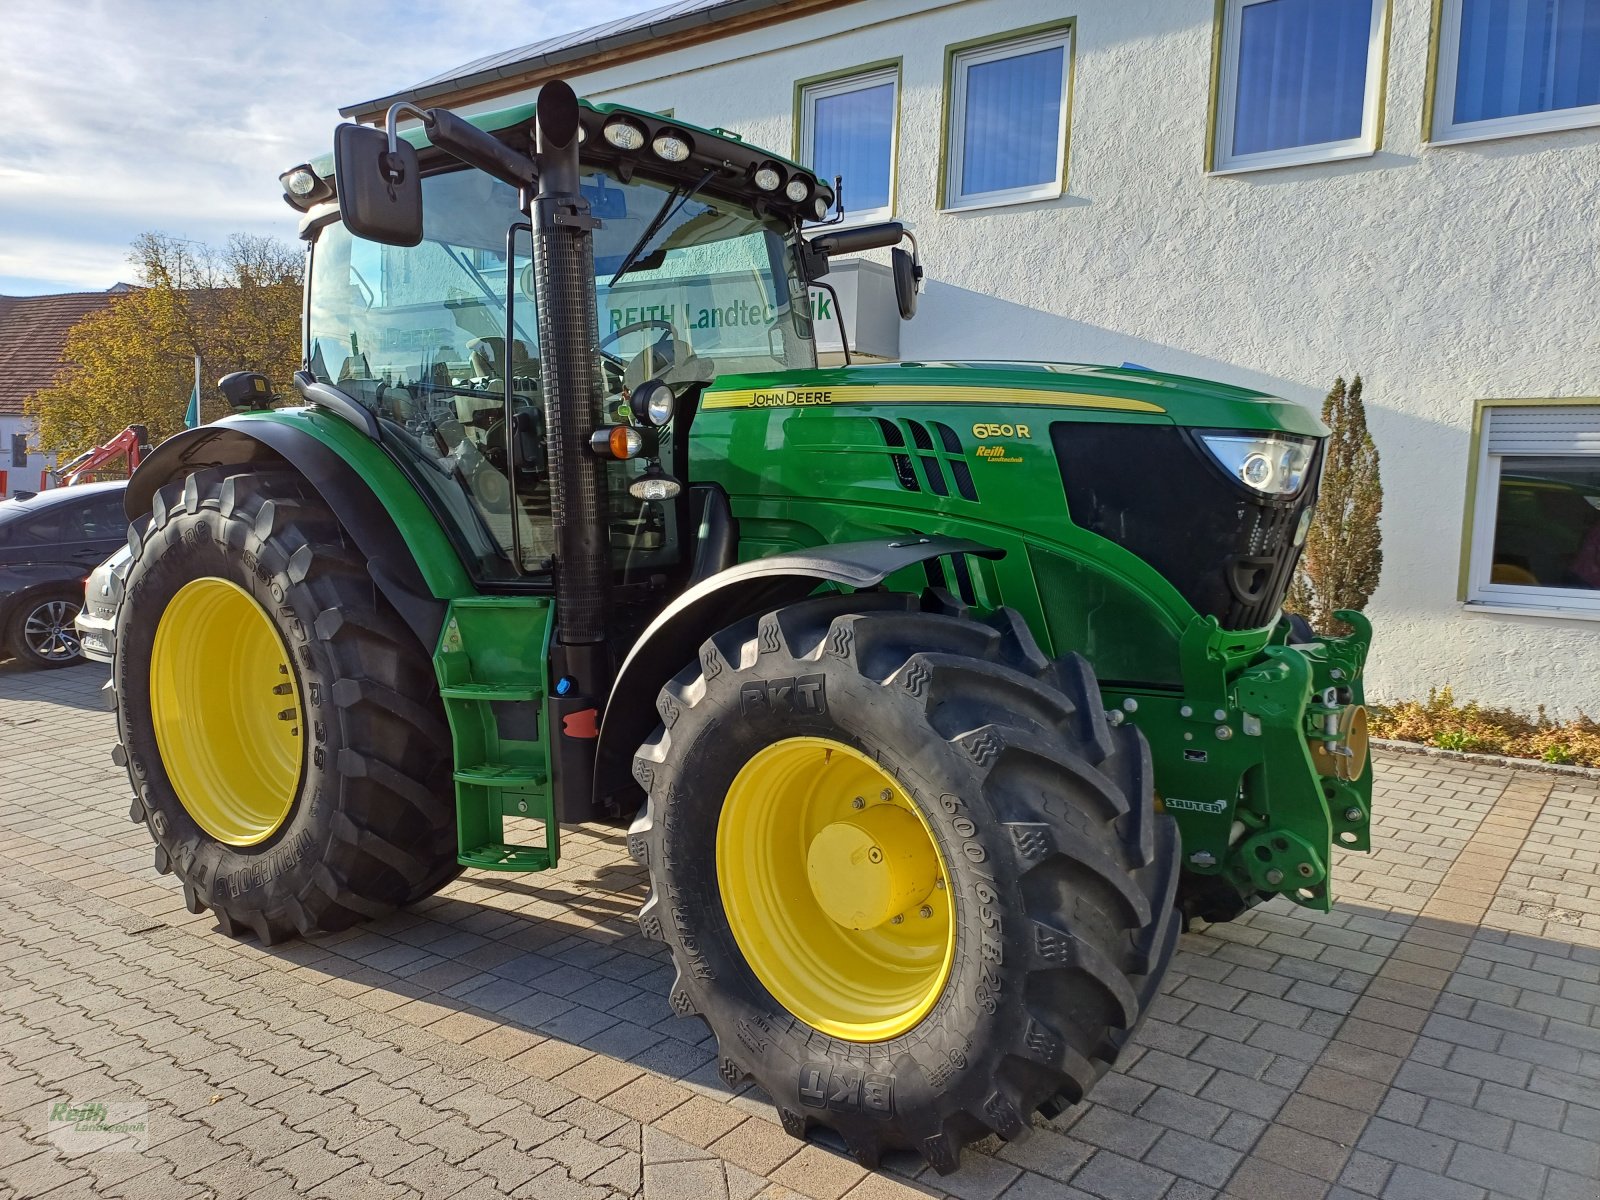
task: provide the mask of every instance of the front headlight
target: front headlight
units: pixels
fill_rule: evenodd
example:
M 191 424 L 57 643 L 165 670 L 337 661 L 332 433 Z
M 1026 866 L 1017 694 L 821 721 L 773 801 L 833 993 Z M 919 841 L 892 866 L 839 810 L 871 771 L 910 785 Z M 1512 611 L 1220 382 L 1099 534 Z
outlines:
M 1270 495 L 1292 495 L 1300 492 L 1313 456 L 1315 440 L 1279 434 L 1243 435 L 1201 434 L 1202 440 L 1213 457 L 1233 476 L 1252 489 Z
M 675 396 L 670 386 L 660 379 L 646 381 L 634 389 L 630 397 L 629 405 L 635 416 L 649 426 L 658 427 L 665 425 L 672 419 L 675 406 Z

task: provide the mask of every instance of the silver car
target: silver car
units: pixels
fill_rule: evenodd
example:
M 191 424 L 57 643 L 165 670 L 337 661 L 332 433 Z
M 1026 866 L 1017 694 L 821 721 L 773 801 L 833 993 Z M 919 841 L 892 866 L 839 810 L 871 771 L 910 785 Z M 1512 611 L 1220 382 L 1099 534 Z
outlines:
M 75 621 L 83 658 L 108 664 L 112 662 L 115 646 L 115 617 L 127 571 L 132 559 L 130 548 L 125 544 L 92 571 L 86 582 L 84 602 Z

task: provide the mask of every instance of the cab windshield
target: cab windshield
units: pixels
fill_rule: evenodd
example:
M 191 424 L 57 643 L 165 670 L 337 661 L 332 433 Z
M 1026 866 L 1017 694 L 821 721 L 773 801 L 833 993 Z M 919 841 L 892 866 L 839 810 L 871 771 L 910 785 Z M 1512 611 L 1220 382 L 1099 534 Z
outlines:
M 540 396 L 538 326 L 529 237 L 514 189 L 477 171 L 461 170 L 424 179 L 424 240 L 416 247 L 393 247 L 357 239 L 336 223 L 322 230 L 313 250 L 307 320 L 307 367 L 318 380 L 334 385 L 376 415 L 384 443 L 434 503 L 481 579 L 508 578 L 546 570 L 554 548 Z M 647 379 L 664 379 L 683 401 L 718 373 L 782 370 L 815 366 L 809 307 L 784 234 L 733 202 L 698 196 L 679 198 L 620 278 L 624 260 L 668 200 L 671 187 L 635 177 L 629 184 L 595 171 L 581 185 L 600 226 L 595 232 L 596 328 L 606 419 L 625 422 L 631 390 Z M 661 568 L 677 558 L 676 505 L 632 499 L 626 488 L 649 464 L 634 460 L 612 464 L 609 475 L 613 558 L 628 576 Z M 660 467 L 676 475 L 675 438 L 669 428 L 661 437 Z M 516 418 L 508 435 L 503 398 L 509 384 Z M 508 443 L 518 444 L 515 480 L 508 473 Z

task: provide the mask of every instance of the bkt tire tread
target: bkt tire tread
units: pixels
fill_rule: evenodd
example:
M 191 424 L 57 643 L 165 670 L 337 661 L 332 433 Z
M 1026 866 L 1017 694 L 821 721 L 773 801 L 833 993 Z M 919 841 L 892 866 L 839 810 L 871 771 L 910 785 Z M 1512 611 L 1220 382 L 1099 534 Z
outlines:
M 430 659 L 413 634 L 378 592 L 362 558 L 319 496 L 291 469 L 258 469 L 246 474 L 211 467 L 159 489 L 150 516 L 129 530 L 134 556 L 124 590 L 113 672 L 118 699 L 118 762 L 126 767 L 136 795 L 129 816 L 151 829 L 157 870 L 178 875 L 191 912 L 210 909 L 230 936 L 252 932 L 269 945 L 293 935 L 340 930 L 432 894 L 457 875 L 450 739 Z M 154 630 L 175 589 L 202 575 L 219 575 L 246 588 L 274 617 L 298 670 L 307 758 L 300 794 L 282 830 L 257 847 L 237 848 L 213 840 L 189 818 L 166 776 L 150 722 L 148 683 Z
M 635 758 L 635 776 L 649 797 L 628 838 L 630 853 L 649 870 L 651 889 L 638 917 L 643 934 L 670 946 L 677 972 L 668 1000 L 678 1015 L 700 1015 L 718 1037 L 718 1073 L 731 1088 L 750 1078 L 773 1099 L 784 1127 L 798 1137 L 817 1124 L 835 1130 L 858 1160 L 872 1166 L 888 1148 L 912 1148 L 942 1173 L 957 1168 L 961 1146 L 994 1132 L 1009 1140 L 1027 1135 L 1036 1109 L 1050 1115 L 1079 1100 L 1118 1057 L 1158 990 L 1181 928 L 1173 905 L 1180 868 L 1177 825 L 1154 807 L 1149 750 L 1136 728 L 1108 725 L 1092 671 L 1079 656 L 1047 661 L 1018 614 L 1006 609 L 981 622 L 951 604 L 889 592 L 815 598 L 723 630 L 659 694 L 661 725 Z M 850 1043 L 825 1036 L 787 1014 L 756 980 L 731 935 L 714 878 L 717 817 L 730 776 L 763 744 L 797 735 L 832 737 L 870 754 L 913 795 L 939 840 L 956 899 L 958 940 L 950 981 L 933 1011 L 909 1033 L 885 1043 Z M 801 674 L 823 679 L 827 712 L 749 715 L 740 702 L 744 685 Z M 865 1080 L 875 1081 L 877 1107 L 863 1101 Z

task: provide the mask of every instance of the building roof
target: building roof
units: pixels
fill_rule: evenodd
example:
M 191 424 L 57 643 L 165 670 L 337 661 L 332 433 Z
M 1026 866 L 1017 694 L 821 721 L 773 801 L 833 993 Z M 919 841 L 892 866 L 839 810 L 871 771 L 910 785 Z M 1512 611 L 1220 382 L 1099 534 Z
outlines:
M 21 415 L 24 400 L 53 382 L 62 364 L 61 355 L 69 329 L 83 317 L 110 304 L 116 291 L 17 297 L 0 296 L 0 415 Z
M 492 97 L 534 85 L 563 68 L 569 70 L 648 56 L 673 46 L 730 35 L 757 23 L 766 24 L 850 0 L 678 0 L 647 11 L 480 58 L 394 93 L 341 108 L 342 116 L 367 118 L 382 114 L 391 104 L 404 100 L 418 103 L 447 97 L 454 101 Z

